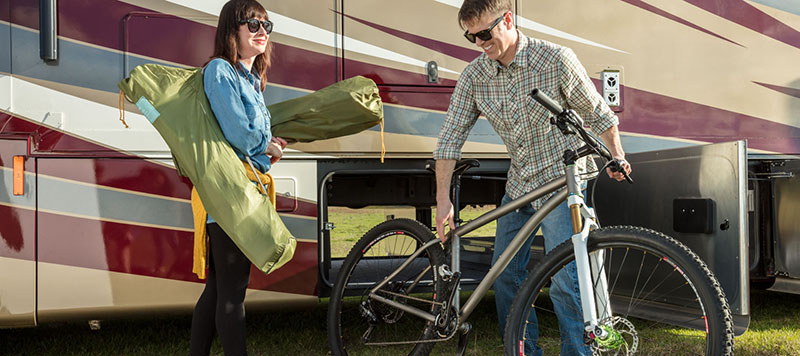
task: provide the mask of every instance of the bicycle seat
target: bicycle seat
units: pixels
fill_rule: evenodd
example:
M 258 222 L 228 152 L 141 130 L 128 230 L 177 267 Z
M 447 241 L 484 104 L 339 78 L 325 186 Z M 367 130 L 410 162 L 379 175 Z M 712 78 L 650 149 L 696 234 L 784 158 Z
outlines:
M 457 160 L 454 170 L 454 174 L 459 176 L 463 174 L 471 168 L 475 168 L 480 167 L 480 162 L 476 159 L 463 159 L 458 161 Z
M 480 167 L 480 162 L 476 159 L 463 159 L 456 162 L 454 169 L 453 176 L 459 176 L 465 173 L 468 169 L 473 168 Z M 431 172 L 435 172 L 435 166 L 436 160 L 427 160 L 426 163 L 425 168 Z

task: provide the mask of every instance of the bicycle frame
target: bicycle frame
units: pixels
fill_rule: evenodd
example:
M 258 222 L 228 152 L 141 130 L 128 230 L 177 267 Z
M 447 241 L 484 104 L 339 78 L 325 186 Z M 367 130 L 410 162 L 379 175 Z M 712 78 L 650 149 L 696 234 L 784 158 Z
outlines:
M 610 315 L 607 291 L 605 287 L 605 276 L 591 276 L 590 264 L 601 265 L 603 261 L 603 255 L 589 257 L 587 251 L 587 240 L 590 231 L 599 227 L 596 221 L 594 210 L 586 206 L 577 182 L 578 173 L 573 160 L 566 167 L 564 176 L 553 180 L 505 205 L 498 207 L 463 225 L 448 233 L 451 243 L 458 243 L 459 237 L 479 228 L 505 215 L 565 186 L 568 187 L 548 199 L 523 226 L 459 311 L 458 326 L 466 321 L 501 273 L 520 249 L 525 241 L 546 216 L 566 199 L 570 208 L 574 234 L 572 238 L 576 259 L 580 292 L 581 296 L 589 296 L 594 295 L 591 284 L 594 277 L 601 282 L 602 293 L 594 298 L 581 298 L 584 321 L 587 331 L 594 331 L 598 324 L 597 305 L 603 306 L 600 316 L 604 318 Z M 392 273 L 370 290 L 369 297 L 375 300 L 435 323 L 437 316 L 421 309 L 382 297 L 376 293 L 404 269 L 425 250 L 439 243 L 439 239 L 434 239 L 424 244 L 413 253 Z M 573 158 L 584 157 L 588 153 L 584 145 Z M 413 289 L 428 269 L 421 272 L 409 289 Z M 458 258 L 458 251 L 454 251 L 454 260 Z

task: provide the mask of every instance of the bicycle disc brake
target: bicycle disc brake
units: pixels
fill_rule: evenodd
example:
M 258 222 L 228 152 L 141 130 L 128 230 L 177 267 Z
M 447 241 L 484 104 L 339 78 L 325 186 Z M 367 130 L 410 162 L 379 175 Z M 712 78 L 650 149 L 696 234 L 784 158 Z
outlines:
M 616 316 L 599 321 L 600 325 L 592 332 L 587 337 L 592 341 L 591 346 L 593 353 L 598 354 L 629 355 L 635 354 L 638 348 L 639 338 L 634 326 L 631 322 L 624 318 Z

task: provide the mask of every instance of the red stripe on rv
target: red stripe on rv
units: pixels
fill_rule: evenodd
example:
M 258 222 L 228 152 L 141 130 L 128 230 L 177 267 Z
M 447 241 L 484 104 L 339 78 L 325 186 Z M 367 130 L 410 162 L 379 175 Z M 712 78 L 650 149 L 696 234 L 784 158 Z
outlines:
M 162 165 L 95 144 L 67 133 L 59 132 L 26 120 L 0 113 L 0 127 L 4 127 L 4 132 L 26 132 L 32 135 L 38 149 L 35 154 L 45 160 L 49 151 L 59 153 L 59 158 L 47 160 L 47 164 L 39 165 L 38 173 L 50 176 L 91 184 L 174 198 L 189 199 L 192 186 L 187 178 L 178 176 L 174 168 Z M 311 217 L 317 217 L 317 205 L 313 202 L 298 199 L 296 209 L 286 212 L 295 215 Z M 283 210 L 294 206 L 294 202 L 284 197 L 278 197 L 278 209 Z M 63 158 L 63 153 L 74 153 L 82 158 Z M 0 166 L 11 167 L 11 157 L 6 165 L 0 158 Z M 130 159 L 105 159 L 107 158 L 132 158 Z
M 59 8 L 60 36 L 69 38 L 105 47 L 192 66 L 201 66 L 208 61 L 213 52 L 215 27 L 119 2 L 85 0 Z M 336 77 L 338 60 L 336 56 L 322 54 L 273 42 L 273 64 L 268 77 L 270 82 L 313 90 L 319 89 L 334 83 L 341 78 Z M 345 78 L 357 75 L 364 75 L 374 80 L 378 84 L 429 85 L 423 67 L 417 72 L 404 71 L 357 61 L 345 60 Z M 38 2 L 31 0 L 21 0 L 14 3 L 12 10 L 14 23 L 38 30 Z M 192 33 L 192 40 L 187 42 L 184 36 L 164 36 L 170 33 Z M 435 86 L 455 86 L 455 80 L 442 80 Z M 124 24 L 125 33 L 121 33 L 120 21 Z M 127 48 L 123 48 L 121 38 L 125 38 Z M 305 68 L 300 72 L 297 68 Z
M 679 138 L 714 143 L 742 139 L 748 139 L 748 148 L 752 148 L 788 154 L 800 154 L 800 128 L 705 105 L 641 90 L 622 85 L 623 112 L 617 113 L 620 118 L 620 130 L 624 132 L 638 133 L 667 138 Z M 596 87 L 601 88 L 602 83 L 598 80 L 594 80 Z
M 36 239 L 35 235 L 35 212 L 32 210 L 15 208 L 4 205 L 0 205 L 0 257 L 6 257 L 31 261 L 35 260 Z M 0 191 L 0 194 L 5 194 L 5 191 Z
M 39 223 L 38 261 L 115 272 L 194 282 L 202 282 L 192 272 L 193 233 L 86 219 L 40 212 Z M 312 295 L 316 294 L 317 244 L 308 242 L 298 242 L 294 258 L 283 267 L 268 276 L 254 269 L 251 274 L 251 288 L 290 293 L 296 293 Z

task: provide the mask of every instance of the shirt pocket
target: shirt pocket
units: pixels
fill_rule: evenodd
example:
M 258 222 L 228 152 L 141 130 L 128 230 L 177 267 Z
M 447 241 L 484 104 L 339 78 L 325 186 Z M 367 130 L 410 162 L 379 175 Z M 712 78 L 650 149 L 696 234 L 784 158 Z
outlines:
M 499 119 L 503 117 L 503 102 L 498 100 L 477 100 L 477 106 L 479 110 L 482 114 L 488 118 L 495 119 Z
M 253 121 L 260 115 L 260 110 L 258 106 L 250 103 L 245 102 L 243 104 L 245 111 L 245 116 L 246 114 L 248 120 L 252 122 Z
M 498 100 L 478 100 L 477 105 L 478 109 L 481 113 L 490 123 L 498 134 L 502 136 L 504 132 L 509 132 L 512 130 L 508 125 L 506 115 L 504 111 L 503 102 Z
M 260 104 L 256 98 L 250 93 L 243 93 L 242 97 L 242 101 L 245 111 L 247 118 L 251 123 L 256 122 L 263 116 L 263 112 Z

